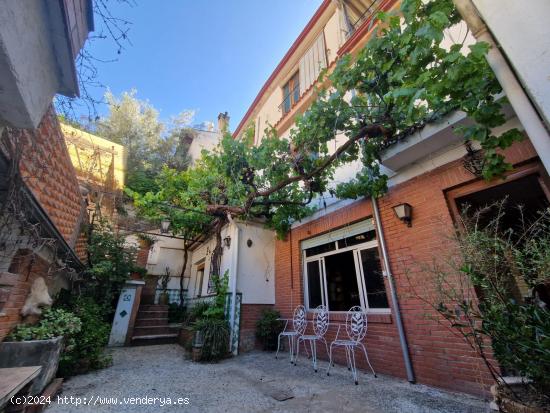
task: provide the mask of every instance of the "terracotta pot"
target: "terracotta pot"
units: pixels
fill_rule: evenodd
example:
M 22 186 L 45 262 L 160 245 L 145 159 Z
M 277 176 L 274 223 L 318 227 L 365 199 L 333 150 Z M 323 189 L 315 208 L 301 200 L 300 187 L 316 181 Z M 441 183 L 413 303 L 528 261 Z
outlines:
M 202 355 L 202 346 L 200 347 L 195 347 L 195 345 L 192 349 L 192 359 L 194 362 L 198 362 L 201 361 Z
M 161 293 L 159 297 L 159 304 L 164 305 L 168 305 L 169 301 L 169 297 L 168 293 Z

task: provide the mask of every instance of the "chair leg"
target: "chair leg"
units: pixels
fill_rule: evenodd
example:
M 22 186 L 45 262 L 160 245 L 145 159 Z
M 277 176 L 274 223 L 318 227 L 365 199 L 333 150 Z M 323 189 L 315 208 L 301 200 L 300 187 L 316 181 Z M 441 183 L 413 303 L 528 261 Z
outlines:
M 350 351 L 347 345 L 343 348 L 345 348 L 346 356 L 346 362 L 348 371 L 351 371 L 351 360 Z
M 330 346 L 329 357 L 329 365 L 327 371 L 327 376 L 330 376 L 330 370 L 332 365 L 333 367 L 332 358 L 332 354 L 333 344 L 332 342 Z
M 316 340 L 310 340 L 311 342 L 311 347 L 313 363 L 314 371 L 317 372 L 317 364 L 316 345 Z
M 278 337 L 278 344 L 276 353 L 275 357 L 277 360 L 279 352 L 280 348 L 281 338 L 281 334 L 279 334 Z
M 290 361 L 292 365 L 293 361 L 294 353 L 294 337 L 292 336 L 288 336 L 289 345 Z
M 368 364 L 372 371 L 375 378 L 377 377 L 377 376 L 369 360 L 367 353 L 366 348 L 363 343 L 358 343 L 360 344 L 362 348 L 366 359 Z
M 355 360 L 355 346 L 354 346 L 350 348 L 351 357 L 350 357 L 352 365 L 352 372 L 355 384 L 356 385 L 358 385 L 358 381 L 356 365 Z
M 322 339 L 325 345 L 326 352 L 327 356 L 329 352 L 328 350 L 328 347 L 326 339 L 323 337 Z
M 297 338 L 296 350 L 294 359 L 294 363 L 295 367 L 297 365 L 297 361 L 299 353 L 299 349 L 300 343 L 302 340 L 302 338 L 300 337 Z

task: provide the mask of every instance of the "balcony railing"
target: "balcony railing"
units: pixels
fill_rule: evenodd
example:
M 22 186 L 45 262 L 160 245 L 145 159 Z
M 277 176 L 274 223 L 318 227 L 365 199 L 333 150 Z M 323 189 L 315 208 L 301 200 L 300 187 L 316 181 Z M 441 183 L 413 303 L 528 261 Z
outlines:
M 345 17 L 348 27 L 348 38 L 360 27 L 366 22 L 368 21 L 369 29 L 375 24 L 375 15 L 382 10 L 383 6 L 388 3 L 388 0 L 373 0 L 367 5 L 364 3 L 368 3 L 368 0 L 344 0 L 344 9 Z

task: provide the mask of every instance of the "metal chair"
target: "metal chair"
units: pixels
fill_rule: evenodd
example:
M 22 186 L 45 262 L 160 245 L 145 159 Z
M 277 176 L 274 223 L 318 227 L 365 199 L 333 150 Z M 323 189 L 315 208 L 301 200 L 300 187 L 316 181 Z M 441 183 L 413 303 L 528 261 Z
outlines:
M 332 354 L 333 346 L 337 346 L 344 347 L 346 352 L 347 365 L 348 369 L 352 371 L 353 377 L 356 385 L 358 384 L 358 380 L 355 359 L 355 347 L 361 347 L 368 363 L 373 373 L 374 377 L 377 377 L 369 360 L 366 349 L 363 343 L 361 342 L 365 336 L 367 331 L 367 315 L 360 306 L 353 306 L 347 313 L 345 326 L 348 339 L 338 339 L 341 325 L 339 325 L 335 340 L 331 342 L 330 346 L 329 361 L 329 366 L 327 372 L 328 377 L 330 374 L 330 369 L 333 364 L 332 359 Z
M 283 330 L 278 336 L 278 345 L 276 354 L 275 358 L 278 358 L 278 354 L 280 349 L 281 339 L 283 337 L 287 337 L 289 342 L 290 362 L 293 363 L 294 361 L 295 347 L 296 339 L 304 334 L 307 325 L 306 308 L 302 305 L 300 305 L 295 308 L 293 316 L 292 323 L 293 330 L 287 331 L 288 324 L 289 320 L 287 319 Z M 306 352 L 307 354 L 307 347 Z
M 327 307 L 322 304 L 315 309 L 315 316 L 313 322 L 314 335 L 302 335 L 298 337 L 297 349 L 294 364 L 295 366 L 297 363 L 300 342 L 303 342 L 307 352 L 307 346 L 305 346 L 305 342 L 309 341 L 314 371 L 317 372 L 317 366 L 316 343 L 318 340 L 324 342 L 327 354 L 329 354 L 327 342 L 324 336 L 325 336 L 329 326 L 329 313 Z

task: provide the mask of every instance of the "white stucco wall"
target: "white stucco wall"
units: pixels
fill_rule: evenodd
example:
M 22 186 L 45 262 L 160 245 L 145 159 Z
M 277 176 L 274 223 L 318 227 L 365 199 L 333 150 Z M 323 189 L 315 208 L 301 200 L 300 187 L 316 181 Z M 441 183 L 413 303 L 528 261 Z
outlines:
M 237 291 L 242 293 L 242 304 L 275 304 L 275 274 L 274 270 L 275 260 L 275 246 L 276 234 L 271 230 L 265 228 L 260 224 L 253 224 L 239 223 L 240 232 L 239 241 Z M 250 248 L 247 244 L 248 239 L 252 241 Z
M 221 133 L 217 131 L 202 131 L 196 130 L 196 135 L 193 140 L 189 148 L 188 153 L 193 163 L 201 157 L 202 150 L 210 151 L 216 147 L 219 143 L 221 138 Z
M 182 271 L 184 256 L 184 240 L 166 237 L 159 235 L 154 237 L 156 241 L 150 249 L 146 269 L 149 274 L 160 276 L 165 274 L 167 267 L 171 276 L 167 289 L 180 289 L 180 276 Z M 184 281 L 184 288 L 186 283 Z
M 539 110 L 546 123 L 550 128 L 550 25 L 547 21 L 550 17 L 550 0 L 531 0 L 527 1 L 509 0 L 472 0 L 482 17 L 514 68 L 521 82 Z

